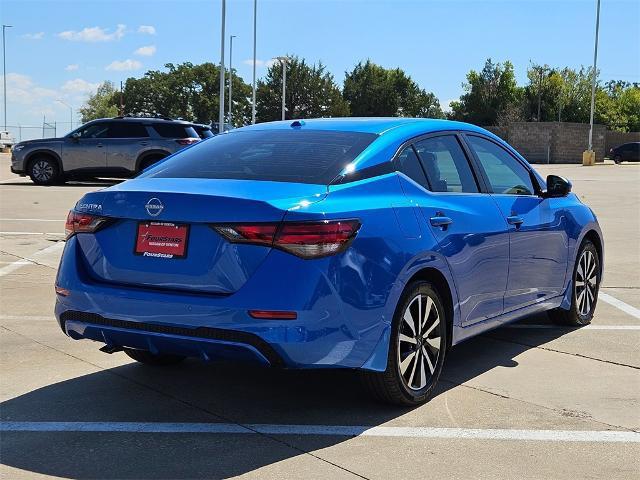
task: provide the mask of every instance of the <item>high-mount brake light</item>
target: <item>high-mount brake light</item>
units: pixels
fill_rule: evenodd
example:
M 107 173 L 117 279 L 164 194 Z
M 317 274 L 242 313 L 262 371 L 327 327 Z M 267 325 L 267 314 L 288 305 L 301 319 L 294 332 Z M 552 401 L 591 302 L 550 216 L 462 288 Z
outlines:
M 339 253 L 345 249 L 356 235 L 360 227 L 360 221 L 350 219 L 348 220 L 330 220 L 314 222 L 289 222 L 261 224 L 238 224 L 214 226 L 214 229 L 231 243 L 245 243 L 269 246 L 283 250 L 305 259 L 318 258 Z
M 71 210 L 67 217 L 65 225 L 65 233 L 67 239 L 72 236 L 78 233 L 93 233 L 106 224 L 110 220 L 107 218 L 85 213 L 77 212 L 75 210 Z

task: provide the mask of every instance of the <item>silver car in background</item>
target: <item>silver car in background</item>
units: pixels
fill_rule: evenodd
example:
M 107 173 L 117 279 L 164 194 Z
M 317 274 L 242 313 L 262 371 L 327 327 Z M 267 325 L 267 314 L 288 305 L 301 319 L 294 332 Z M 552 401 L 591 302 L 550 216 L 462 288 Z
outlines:
M 71 178 L 111 177 L 130 177 L 154 163 L 184 147 L 201 140 L 193 123 L 184 121 L 162 118 L 115 117 L 90 121 L 61 138 L 41 139 L 20 142 L 12 148 L 11 171 L 22 176 L 29 176 L 35 184 L 45 185 L 60 183 Z

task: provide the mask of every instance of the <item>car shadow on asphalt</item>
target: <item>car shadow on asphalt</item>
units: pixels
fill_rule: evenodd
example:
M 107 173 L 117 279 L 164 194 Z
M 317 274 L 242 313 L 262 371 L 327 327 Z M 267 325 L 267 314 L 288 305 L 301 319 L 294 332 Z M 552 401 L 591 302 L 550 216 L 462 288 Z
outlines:
M 179 366 L 156 368 L 132 363 L 46 386 L 4 402 L 0 406 L 1 421 L 24 422 L 198 422 L 210 423 L 336 425 L 378 426 L 408 413 L 412 410 L 374 402 L 362 388 L 351 371 L 287 371 L 246 366 L 209 364 L 190 359 Z M 349 437 L 339 436 L 266 436 L 254 434 L 68 432 L 2 432 L 1 463 L 27 471 L 70 478 L 139 479 L 161 479 L 226 478 L 251 472 L 287 459 L 344 442 Z M 506 333 L 518 341 L 495 340 L 506 328 L 468 341 L 451 349 L 435 397 L 497 367 L 518 367 L 517 358 L 521 353 L 564 335 L 569 329 L 517 329 Z M 536 323 L 547 322 L 545 317 L 532 320 Z M 429 404 L 418 408 L 430 409 Z

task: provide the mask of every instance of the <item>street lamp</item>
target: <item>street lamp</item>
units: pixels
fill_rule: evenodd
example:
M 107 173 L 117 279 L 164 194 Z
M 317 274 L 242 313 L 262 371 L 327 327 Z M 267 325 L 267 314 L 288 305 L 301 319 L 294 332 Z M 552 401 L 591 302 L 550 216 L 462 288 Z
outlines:
M 7 131 L 7 98 L 6 75 L 6 49 L 5 30 L 12 27 L 12 25 L 7 25 L 3 24 L 2 27 L 3 51 L 3 80 L 4 88 L 3 86 L 4 106 L 4 131 Z
M 256 60 L 257 62 L 256 54 L 256 50 L 257 38 L 256 34 L 257 30 L 257 0 L 254 0 L 253 30 L 253 70 L 252 93 L 252 124 L 256 124 Z
M 230 72 L 229 79 L 229 95 L 228 118 L 231 124 L 232 114 L 232 86 L 233 78 L 232 61 L 233 43 L 233 39 L 237 37 L 234 35 L 230 35 L 230 47 L 229 68 Z
M 225 51 L 225 26 L 226 4 L 226 0 L 222 0 L 221 25 L 221 50 L 220 63 L 219 108 L 219 124 L 218 133 L 222 133 L 224 130 L 224 111 L 225 81 L 225 63 L 224 59 Z
M 594 109 L 595 105 L 595 96 L 597 69 L 597 59 L 598 41 L 599 27 L 600 5 L 600 0 L 597 0 L 596 21 L 595 36 L 594 53 L 594 57 L 592 75 L 592 88 L 591 97 L 590 120 L 589 136 L 588 147 L 588 151 L 591 152 L 593 151 L 593 143 L 592 145 L 593 135 Z
M 282 74 L 282 120 L 285 120 L 286 112 L 286 104 L 285 100 L 286 90 L 286 81 L 287 63 L 289 60 L 289 58 L 285 56 L 279 56 L 274 59 L 281 62 L 283 71 Z
M 68 107 L 70 112 L 70 131 L 74 130 L 73 129 L 73 108 L 68 104 L 62 100 L 61 99 L 57 99 L 56 101 Z

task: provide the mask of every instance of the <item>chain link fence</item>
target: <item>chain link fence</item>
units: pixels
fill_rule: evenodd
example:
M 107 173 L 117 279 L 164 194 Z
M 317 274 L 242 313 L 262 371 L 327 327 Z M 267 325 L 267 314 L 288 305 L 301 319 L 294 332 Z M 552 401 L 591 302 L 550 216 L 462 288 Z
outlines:
M 27 140 L 46 138 L 59 137 L 64 136 L 78 126 L 78 124 L 69 122 L 43 121 L 43 123 L 39 125 L 27 124 L 7 125 L 7 130 L 16 143 Z

